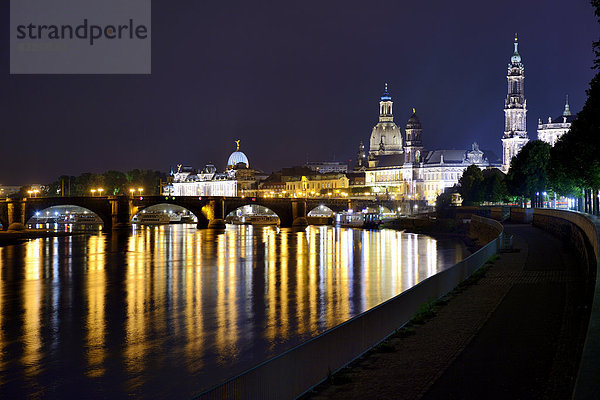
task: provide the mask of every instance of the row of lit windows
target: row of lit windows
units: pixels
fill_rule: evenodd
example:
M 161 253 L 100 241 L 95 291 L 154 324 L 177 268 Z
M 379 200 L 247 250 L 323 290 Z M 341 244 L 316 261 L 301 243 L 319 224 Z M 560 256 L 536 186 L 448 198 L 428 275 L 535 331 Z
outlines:
M 458 179 L 462 176 L 462 172 L 446 172 L 442 173 L 438 172 L 439 173 L 426 173 L 425 176 L 425 180 L 454 180 L 458 181 Z

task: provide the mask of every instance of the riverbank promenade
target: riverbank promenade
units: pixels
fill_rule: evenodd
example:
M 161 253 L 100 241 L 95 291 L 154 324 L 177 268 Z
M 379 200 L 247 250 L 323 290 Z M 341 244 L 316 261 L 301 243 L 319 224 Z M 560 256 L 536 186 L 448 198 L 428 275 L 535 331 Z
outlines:
M 340 373 L 341 377 L 322 387 L 309 397 L 313 399 L 539 399 L 567 399 L 571 397 L 582 351 L 591 301 L 590 281 L 583 272 L 584 267 L 573 249 L 545 231 L 530 225 L 504 224 L 505 233 L 514 236 L 513 251 L 501 253 L 481 279 L 454 292 L 447 303 L 439 308 L 434 317 L 419 325 L 412 325 L 408 334 L 390 339 L 382 351 L 372 352 Z

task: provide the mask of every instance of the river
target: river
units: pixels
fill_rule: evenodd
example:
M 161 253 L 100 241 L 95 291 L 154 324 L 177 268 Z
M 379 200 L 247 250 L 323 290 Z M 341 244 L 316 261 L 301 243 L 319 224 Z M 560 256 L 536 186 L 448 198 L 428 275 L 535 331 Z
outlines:
M 228 225 L 225 231 L 199 230 L 193 225 L 167 225 L 136 228 L 131 232 L 109 235 L 96 231 L 83 235 L 31 240 L 22 244 L 0 247 L 0 398 L 150 398 L 188 398 L 256 364 L 323 332 L 396 295 L 464 258 L 467 252 L 460 241 L 452 239 L 436 240 L 426 236 L 390 230 L 365 230 L 317 226 L 301 229 Z

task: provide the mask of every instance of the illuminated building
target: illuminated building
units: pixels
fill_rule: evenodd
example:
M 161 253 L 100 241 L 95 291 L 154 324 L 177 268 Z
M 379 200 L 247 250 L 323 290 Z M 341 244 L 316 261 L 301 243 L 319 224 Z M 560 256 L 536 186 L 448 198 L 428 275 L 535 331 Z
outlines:
M 325 174 L 315 173 L 309 174 L 304 168 L 291 168 L 290 175 L 278 173 L 274 174 L 268 179 L 258 185 L 257 195 L 261 197 L 311 197 L 325 195 L 329 193 L 338 194 L 342 191 L 346 191 L 350 186 L 350 179 L 347 174 L 337 173 L 329 173 Z M 355 181 L 356 179 L 352 174 L 348 174 L 353 176 Z M 292 172 L 297 169 L 297 172 Z
M 514 51 L 511 62 L 508 66 L 507 83 L 508 81 L 508 93 L 505 102 L 505 124 L 504 135 L 502 139 L 503 154 L 502 163 L 502 170 L 507 173 L 512 159 L 529 140 L 526 129 L 526 114 L 527 110 L 524 92 L 524 66 L 518 51 L 518 42 L 517 37 L 515 34 Z
M 345 163 L 333 161 L 328 161 L 330 162 L 324 161 L 326 162 L 306 162 L 305 166 L 316 172 L 323 173 L 332 173 L 330 172 L 339 173 L 346 173 L 348 170 L 348 165 Z
M 286 182 L 286 191 L 292 196 L 300 197 L 305 195 L 324 194 L 324 192 L 334 192 L 340 189 L 347 189 L 349 186 L 349 180 L 345 174 L 325 174 L 323 175 L 303 176 L 299 179 L 290 180 Z
M 395 128 L 385 130 L 374 128 L 371 138 L 371 150 L 369 154 L 367 167 L 362 167 L 364 160 L 360 157 L 364 154 L 363 147 L 359 147 L 357 166 L 358 170 L 365 169 L 365 183 L 374 193 L 384 193 L 399 198 L 421 200 L 427 200 L 430 204 L 434 202 L 437 196 L 446 189 L 456 185 L 464 170 L 469 166 L 474 164 L 481 168 L 500 167 L 500 160 L 493 152 L 479 149 L 478 143 L 473 143 L 471 150 L 439 150 L 429 151 L 425 149 L 422 143 L 423 128 L 414 108 L 413 112 L 406 125 L 405 134 L 403 139 L 400 129 L 394 124 Z M 378 150 L 373 150 L 374 139 L 373 134 L 378 138 L 397 130 L 400 135 L 399 142 L 405 144 L 399 149 L 389 150 L 385 145 Z M 392 99 L 386 85 L 380 106 L 380 124 L 383 116 L 386 123 L 393 123 L 392 106 Z M 384 143 L 386 139 L 378 139 Z
M 542 123 L 541 118 L 538 123 L 538 129 L 537 131 L 539 140 L 546 142 L 553 146 L 560 137 L 570 130 L 571 124 L 575 117 L 571 114 L 568 101 L 568 96 L 567 96 L 564 110 L 562 115 L 554 119 L 553 120 L 550 116 L 547 123 Z
M 376 156 L 400 154 L 403 153 L 402 140 L 402 136 L 399 128 L 393 121 L 392 99 L 388 91 L 387 82 L 382 97 L 381 95 L 379 121 L 372 130 L 370 141 L 370 149 L 369 153 L 371 157 Z
M 255 195 L 256 187 L 255 171 L 249 168 L 249 162 L 247 157 L 243 152 L 239 151 L 239 139 L 236 143 L 236 150 L 229 156 L 227 164 L 226 170 L 222 172 L 217 172 L 217 168 L 211 164 L 206 165 L 204 169 L 200 170 L 195 170 L 190 167 L 178 166 L 177 171 L 171 173 L 171 179 L 169 183 L 163 187 L 163 195 L 182 196 L 221 196 L 232 197 L 249 195 Z

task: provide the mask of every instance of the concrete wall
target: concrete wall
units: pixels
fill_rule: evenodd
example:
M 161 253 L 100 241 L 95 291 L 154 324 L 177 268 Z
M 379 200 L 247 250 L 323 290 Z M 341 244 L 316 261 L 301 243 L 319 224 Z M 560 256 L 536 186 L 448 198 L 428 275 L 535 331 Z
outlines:
M 535 209 L 533 215 L 533 224 L 558 236 L 569 242 L 578 249 L 584 258 L 583 268 L 588 269 L 590 274 L 595 277 L 594 295 L 587 334 L 574 391 L 572 398 L 577 400 L 590 399 L 598 399 L 600 392 L 600 281 L 598 277 L 600 270 L 599 250 L 600 246 L 599 240 L 600 224 L 597 217 L 577 212 L 548 209 Z
M 529 208 L 529 209 L 517 207 L 510 208 L 510 221 L 517 223 L 531 223 L 533 219 L 533 209 Z
M 484 245 L 489 242 L 497 238 L 503 230 L 503 226 L 500 222 L 475 215 L 473 215 L 471 219 L 471 223 L 469 229 L 469 236 L 477 241 L 479 245 Z
M 496 232 L 496 238 L 479 250 L 457 264 L 423 281 L 406 291 L 385 302 L 306 342 L 243 373 L 200 395 L 199 399 L 294 399 L 301 395 L 326 379 L 329 373 L 337 371 L 379 343 L 408 321 L 421 305 L 446 294 L 468 277 L 496 253 L 499 241 L 498 237 L 502 234 L 502 225 L 495 221 L 475 216 L 471 219 L 477 232 Z

